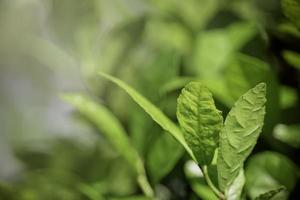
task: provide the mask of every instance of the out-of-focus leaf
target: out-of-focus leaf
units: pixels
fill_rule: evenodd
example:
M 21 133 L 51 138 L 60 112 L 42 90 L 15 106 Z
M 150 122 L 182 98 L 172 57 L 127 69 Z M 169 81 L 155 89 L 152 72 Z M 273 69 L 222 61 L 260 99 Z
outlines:
M 199 197 L 202 199 L 209 200 L 216 200 L 218 199 L 209 186 L 207 186 L 200 168 L 199 167 L 196 163 L 192 161 L 187 161 L 189 162 L 185 163 L 184 170 L 185 174 L 188 179 L 188 180 L 191 185 L 192 189 L 197 195 Z
M 267 192 L 262 194 L 255 198 L 255 200 L 268 200 L 272 199 L 272 198 L 286 188 L 284 187 L 279 187 L 279 188 L 271 190 Z
M 144 196 L 132 196 L 130 197 L 111 197 L 107 199 L 109 200 L 151 200 L 151 198 Z
M 133 148 L 124 129 L 120 123 L 111 112 L 102 105 L 96 103 L 90 98 L 86 96 L 79 94 L 65 94 L 63 97 L 64 100 L 74 106 L 82 114 L 94 123 L 97 127 L 109 140 L 119 152 L 119 153 L 123 155 L 130 164 L 136 169 L 137 165 L 140 160 L 137 153 Z
M 102 192 L 104 186 L 105 189 L 105 185 L 103 186 L 103 184 L 99 183 L 100 184 L 90 185 L 81 183 L 80 185 L 79 183 L 79 187 L 78 185 L 80 191 L 91 200 L 104 200 L 104 199 Z
M 286 109 L 291 107 L 295 105 L 296 105 L 297 101 L 297 93 L 296 89 L 290 88 L 291 87 L 281 86 L 280 89 L 280 106 L 282 109 Z
M 188 31 L 185 27 L 180 25 L 179 23 L 171 22 L 165 22 L 161 20 L 151 20 L 147 22 L 146 29 L 146 38 L 152 46 L 153 45 L 159 47 L 164 46 L 165 48 L 169 48 L 174 49 L 181 53 L 186 53 L 190 48 L 192 42 Z M 157 34 L 158 31 L 161 34 Z
M 300 4 L 299 0 L 281 0 L 283 11 L 286 17 L 291 21 L 299 28 L 300 28 Z
M 264 152 L 255 155 L 249 159 L 245 170 L 247 182 L 246 183 L 246 190 L 250 198 L 253 199 L 259 195 L 274 189 L 281 186 L 285 186 L 287 190 L 282 191 L 272 199 L 284 200 L 282 199 L 288 199 L 289 192 L 291 192 L 296 184 L 299 177 L 299 170 L 295 164 L 288 158 L 278 153 L 272 152 Z
M 179 159 L 182 155 L 184 151 L 184 148 L 173 138 L 170 135 L 166 134 L 161 134 L 157 140 L 154 143 L 149 150 L 147 158 L 147 162 L 146 165 L 152 180 L 155 182 L 159 182 L 159 180 L 163 178 L 168 172 L 170 172 L 176 164 Z
M 193 56 L 192 64 L 194 68 L 194 72 L 202 79 L 218 79 L 222 77 L 223 71 L 226 66 L 235 52 L 241 48 L 253 37 L 257 30 L 253 24 L 244 22 L 240 22 L 232 24 L 225 29 L 217 29 L 204 32 L 200 33 L 197 38 L 196 43 L 195 52 Z
M 218 10 L 220 6 L 219 1 L 217 0 L 189 0 L 183 1 L 163 0 L 165 1 L 157 0 L 152 0 L 153 4 L 155 7 L 156 10 L 157 8 L 161 12 L 165 14 L 173 15 L 177 15 L 180 20 L 184 22 L 185 25 L 196 31 L 205 27 L 210 20 L 215 14 Z
M 246 180 L 245 179 L 244 171 L 245 170 L 241 169 L 238 176 L 237 176 L 233 182 L 229 187 L 228 189 L 225 193 L 226 199 L 231 200 L 240 200 L 242 195 L 244 185 Z
M 283 56 L 288 63 L 297 69 L 300 70 L 300 54 L 296 52 L 286 50 L 284 51 L 283 52 Z
M 192 63 L 193 67 L 193 73 L 195 73 L 202 79 L 216 79 L 220 78 L 222 71 L 231 55 L 233 48 L 229 39 L 223 30 L 213 30 L 204 32 L 199 34 L 196 41 L 196 46 L 194 52 Z
M 216 109 L 212 95 L 209 91 L 205 86 L 198 82 L 191 82 L 182 90 L 181 94 L 178 99 L 177 113 L 177 117 L 181 128 L 184 134 L 186 141 L 192 150 L 200 166 L 210 165 L 214 157 L 215 151 L 218 146 L 219 136 L 219 132 L 221 129 L 223 123 L 223 119 L 220 111 Z
M 266 101 L 265 95 L 266 95 L 266 83 L 261 83 L 251 89 L 239 98 L 227 116 L 223 127 L 220 133 L 220 144 L 217 163 L 219 176 L 219 185 L 221 190 L 226 191 L 238 175 L 243 166 L 244 162 L 251 152 L 256 143 L 258 137 L 263 125 L 265 112 L 265 107 L 264 105 Z
M 130 141 L 124 129 L 118 120 L 110 111 L 100 104 L 95 103 L 93 100 L 86 96 L 78 94 L 68 94 L 63 96 L 63 99 L 78 109 L 80 113 L 93 122 L 102 133 L 107 137 L 110 142 L 128 162 L 136 171 L 138 175 L 138 181 L 144 191 L 150 195 L 152 195 L 152 190 L 148 184 L 145 173 L 143 163 L 141 159 L 138 154 L 132 146 Z
M 195 80 L 195 78 L 189 77 L 178 77 L 176 78 L 172 80 L 171 80 L 162 86 L 160 90 L 160 93 L 163 95 L 170 92 L 180 89 L 181 89 L 190 82 Z
M 123 89 L 131 96 L 134 101 L 144 109 L 146 113 L 150 115 L 155 122 L 157 123 L 165 130 L 169 133 L 181 143 L 193 159 L 196 161 L 195 157 L 193 153 L 187 144 L 185 140 L 181 131 L 176 124 L 173 123 L 164 113 L 136 91 L 132 88 L 120 80 L 109 75 L 103 73 L 99 73 L 101 76 L 111 81 Z
M 299 148 L 300 146 L 300 125 L 290 125 L 278 124 L 274 129 L 274 130 L 273 134 L 275 138 L 295 148 Z

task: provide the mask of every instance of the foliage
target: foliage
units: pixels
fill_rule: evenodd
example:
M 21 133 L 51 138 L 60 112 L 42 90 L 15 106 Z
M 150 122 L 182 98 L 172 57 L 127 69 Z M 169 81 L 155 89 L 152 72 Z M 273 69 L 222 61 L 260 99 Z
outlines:
M 36 200 L 43 199 L 89 199 L 93 200 L 126 199 L 162 199 L 205 199 L 209 200 L 224 199 L 297 199 L 299 195 L 299 160 L 300 106 L 300 57 L 299 0 L 231 0 L 187 0 L 183 1 L 163 0 L 92 0 L 88 1 L 74 0 L 17 1 L 2 0 L 0 4 L 0 81 L 1 85 L 0 114 L 0 199 Z

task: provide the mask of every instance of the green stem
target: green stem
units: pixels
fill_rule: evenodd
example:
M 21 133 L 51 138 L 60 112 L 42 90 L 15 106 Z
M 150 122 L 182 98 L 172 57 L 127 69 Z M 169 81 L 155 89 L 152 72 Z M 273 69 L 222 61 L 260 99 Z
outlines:
M 141 175 L 138 177 L 138 181 L 139 185 L 143 192 L 147 197 L 154 198 L 154 194 L 153 190 L 150 185 L 146 177 Z
M 146 173 L 144 167 L 142 163 L 139 163 L 138 166 L 138 172 L 139 172 L 138 176 L 137 181 L 144 194 L 148 197 L 152 199 L 154 199 L 154 192 L 147 178 Z
M 208 185 L 212 190 L 221 200 L 225 200 L 225 198 L 224 194 L 220 191 L 218 189 L 213 183 L 210 178 L 209 176 L 208 169 L 206 165 L 204 165 L 202 169 L 204 176 L 205 179 Z

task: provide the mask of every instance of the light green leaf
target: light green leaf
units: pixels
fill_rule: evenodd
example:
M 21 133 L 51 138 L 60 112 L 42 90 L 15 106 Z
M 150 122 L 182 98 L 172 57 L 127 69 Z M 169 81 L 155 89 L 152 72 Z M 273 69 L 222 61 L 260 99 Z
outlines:
M 219 185 L 222 191 L 225 191 L 232 183 L 238 175 L 243 166 L 244 162 L 251 152 L 256 143 L 258 136 L 262 129 L 263 125 L 265 112 L 266 92 L 266 83 L 261 83 L 251 89 L 239 98 L 227 116 L 223 127 L 220 133 L 220 144 L 217 163 L 219 176 Z
M 125 83 L 120 80 L 109 75 L 103 73 L 99 73 L 101 76 L 111 81 L 117 85 L 125 91 L 136 103 L 144 109 L 146 113 L 150 115 L 153 120 L 157 123 L 165 130 L 169 133 L 179 142 L 183 145 L 186 150 L 195 161 L 197 161 L 196 160 L 193 153 L 187 144 L 185 140 L 181 131 L 176 124 L 171 121 L 163 112 L 150 102 L 144 97 L 135 90 Z
M 182 90 L 181 94 L 178 99 L 177 110 L 177 117 L 187 143 L 192 150 L 200 166 L 210 165 L 213 159 L 215 151 L 218 146 L 219 136 L 219 131 L 221 130 L 223 119 L 220 111 L 216 109 L 212 95 L 207 88 L 198 82 L 191 82 Z
M 147 171 L 148 171 L 151 178 L 154 182 L 158 182 L 168 173 L 172 170 L 184 152 L 184 148 L 172 137 L 168 134 L 161 134 L 157 140 L 155 140 L 148 152 L 146 165 L 147 167 Z
M 286 190 L 281 191 L 278 195 L 276 195 L 273 199 L 281 200 L 288 199 L 289 194 L 294 188 L 296 184 L 299 177 L 299 170 L 295 164 L 287 157 L 275 152 L 271 152 L 267 151 L 267 152 L 260 153 L 255 155 L 250 158 L 247 164 L 245 172 L 246 176 L 246 191 L 248 195 L 251 199 L 255 199 L 259 195 L 279 187 L 282 186 L 286 187 Z
M 283 187 L 280 187 L 276 189 L 274 189 L 262 194 L 255 198 L 255 200 L 268 200 L 272 199 L 272 198 L 286 188 L 282 186 Z
M 291 125 L 277 124 L 279 125 L 275 126 L 273 134 L 275 138 L 285 143 L 286 143 L 295 148 L 300 148 L 300 126 L 299 124 L 295 125 Z
M 245 182 L 245 178 L 244 171 L 245 170 L 241 169 L 238 176 L 236 178 L 233 182 L 228 188 L 225 192 L 226 199 L 229 200 L 240 200 L 242 195 L 243 189 Z
M 83 95 L 77 94 L 67 94 L 62 97 L 65 101 L 69 103 L 78 109 L 81 114 L 94 123 L 101 132 L 107 137 L 110 142 L 135 170 L 138 175 L 138 181 L 141 186 L 147 194 L 152 195 L 152 190 L 148 184 L 145 173 L 143 163 L 141 159 L 138 154 L 132 146 L 130 141 L 124 129 L 116 117 L 106 108 L 100 104 L 98 104 L 88 97 Z

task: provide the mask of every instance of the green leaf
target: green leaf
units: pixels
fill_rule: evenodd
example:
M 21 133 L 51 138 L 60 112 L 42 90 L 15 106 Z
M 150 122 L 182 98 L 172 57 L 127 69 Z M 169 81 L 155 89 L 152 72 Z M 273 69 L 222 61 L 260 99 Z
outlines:
M 242 195 L 243 189 L 245 182 L 245 178 L 244 171 L 245 170 L 241 169 L 238 176 L 236 178 L 230 186 L 229 186 L 227 191 L 225 191 L 225 195 L 227 200 L 240 200 Z
M 155 140 L 148 152 L 146 165 L 147 167 L 147 171 L 149 171 L 149 174 L 151 178 L 154 182 L 158 182 L 167 174 L 172 170 L 184 152 L 184 148 L 172 137 L 168 134 L 161 134 L 157 140 Z M 160 166 L 165 166 L 163 167 Z
M 300 1 L 298 0 L 283 0 L 281 1 L 282 5 L 283 11 L 286 17 L 292 22 L 299 28 L 300 28 Z
M 212 95 L 207 88 L 198 82 L 191 82 L 183 89 L 178 99 L 177 110 L 177 117 L 187 143 L 192 150 L 200 166 L 210 165 L 213 159 L 216 150 L 218 146 L 219 136 L 219 131 L 221 130 L 223 119 L 220 111 L 216 109 Z
M 274 130 L 273 134 L 275 138 L 285 143 L 286 143 L 295 148 L 300 148 L 300 126 L 299 124 L 295 125 L 290 125 L 278 124 L 274 129 Z
M 283 187 L 280 187 L 276 189 L 274 189 L 262 194 L 255 198 L 255 200 L 268 200 L 272 199 L 272 198 L 286 188 L 282 186 Z
M 197 161 L 196 160 L 193 153 L 185 141 L 185 140 L 181 131 L 176 124 L 171 121 L 163 112 L 150 102 L 144 97 L 135 90 L 125 83 L 120 80 L 109 75 L 103 73 L 99 73 L 99 75 L 111 81 L 117 85 L 125 91 L 137 104 L 143 108 L 146 113 L 150 115 L 153 120 L 157 123 L 165 130 L 173 136 L 177 141 L 183 145 L 186 150 L 195 161 Z
M 219 176 L 219 185 L 222 191 L 225 191 L 232 183 L 243 167 L 244 162 L 251 152 L 256 143 L 263 126 L 265 112 L 266 92 L 266 87 L 265 83 L 261 83 L 251 89 L 239 98 L 227 116 L 223 127 L 220 133 L 220 144 L 217 163 Z
M 98 104 L 88 97 L 83 95 L 77 94 L 67 94 L 62 97 L 65 101 L 69 103 L 78 109 L 80 113 L 95 124 L 99 130 L 101 130 L 103 134 L 107 137 L 110 142 L 118 151 L 128 162 L 136 171 L 138 175 L 138 181 L 142 188 L 144 188 L 145 192 L 152 196 L 152 192 L 150 186 L 148 185 L 144 169 L 143 163 L 141 159 L 136 151 L 132 146 L 130 141 L 124 129 L 121 124 L 115 116 L 106 108 L 100 104 Z
M 265 62 L 257 58 L 238 53 L 236 53 L 229 65 L 225 68 L 226 86 L 228 91 L 227 95 L 231 97 L 232 102 L 231 107 L 233 102 L 243 94 L 250 88 L 255 85 L 261 82 L 265 82 L 268 86 L 268 91 L 266 95 L 268 101 L 266 104 L 266 121 L 264 129 L 267 133 L 272 131 L 274 124 L 278 123 L 279 117 L 279 98 L 278 83 L 276 75 L 269 65 Z M 270 135 L 266 134 L 267 138 Z
M 296 184 L 299 177 L 299 170 L 295 164 L 287 157 L 281 154 L 274 152 L 267 151 L 262 153 L 257 154 L 251 157 L 247 163 L 245 172 L 246 176 L 246 191 L 249 197 L 253 199 L 261 194 L 282 186 L 286 187 L 286 190 L 282 191 L 277 195 L 273 199 L 283 200 L 288 198 L 289 194 L 294 188 Z

